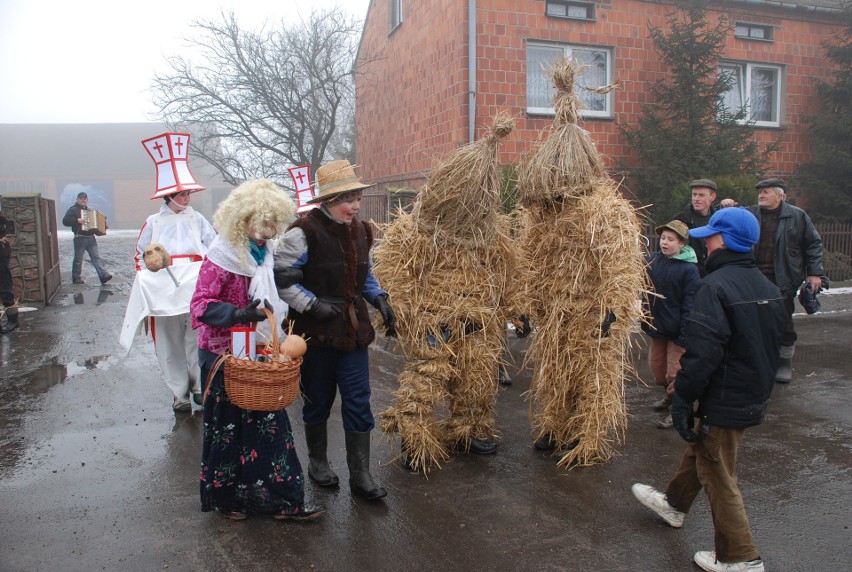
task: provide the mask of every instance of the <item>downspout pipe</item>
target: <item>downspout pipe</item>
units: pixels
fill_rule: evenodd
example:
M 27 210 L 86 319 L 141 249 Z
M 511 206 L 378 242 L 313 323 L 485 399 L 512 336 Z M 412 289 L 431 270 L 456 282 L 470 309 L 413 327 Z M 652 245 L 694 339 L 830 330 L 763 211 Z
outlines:
M 469 101 L 468 112 L 468 139 L 469 143 L 473 143 L 475 139 L 476 99 L 476 89 L 477 61 L 476 57 L 477 47 L 477 39 L 476 30 L 477 26 L 476 9 L 476 0 L 469 0 L 468 4 L 469 18 L 469 49 L 468 53 L 469 85 L 468 97 Z

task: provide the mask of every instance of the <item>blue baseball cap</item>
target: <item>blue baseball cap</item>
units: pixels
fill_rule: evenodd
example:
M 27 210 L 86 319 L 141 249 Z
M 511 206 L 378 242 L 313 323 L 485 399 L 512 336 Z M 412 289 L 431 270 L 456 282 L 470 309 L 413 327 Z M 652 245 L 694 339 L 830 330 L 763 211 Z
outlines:
M 689 233 L 691 237 L 704 238 L 717 234 L 722 234 L 725 246 L 730 250 L 738 252 L 747 252 L 759 240 L 760 232 L 760 226 L 756 217 L 748 210 L 743 207 L 728 207 L 719 210 L 711 216 L 707 225 L 690 229 Z

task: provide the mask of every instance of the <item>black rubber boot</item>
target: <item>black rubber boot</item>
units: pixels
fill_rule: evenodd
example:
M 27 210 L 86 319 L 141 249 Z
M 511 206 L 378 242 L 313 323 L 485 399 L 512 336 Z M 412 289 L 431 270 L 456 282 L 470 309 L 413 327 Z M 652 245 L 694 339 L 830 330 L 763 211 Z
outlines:
M 327 458 L 327 423 L 314 426 L 305 425 L 305 433 L 309 456 L 308 474 L 311 480 L 319 486 L 326 487 L 334 487 L 339 485 L 339 478 L 331 468 Z
M 500 385 L 507 386 L 511 386 L 513 381 L 506 370 L 505 365 L 500 364 L 498 371 L 499 371 L 499 381 Z
M 0 333 L 8 333 L 13 331 L 17 329 L 19 325 L 18 320 L 18 307 L 10 307 L 6 309 L 5 317 L 7 318 L 7 323 L 0 329 Z
M 368 500 L 380 500 L 388 494 L 385 489 L 377 485 L 370 474 L 370 432 L 354 432 L 346 431 L 345 436 L 347 455 L 347 460 L 350 476 L 349 480 L 351 492 Z

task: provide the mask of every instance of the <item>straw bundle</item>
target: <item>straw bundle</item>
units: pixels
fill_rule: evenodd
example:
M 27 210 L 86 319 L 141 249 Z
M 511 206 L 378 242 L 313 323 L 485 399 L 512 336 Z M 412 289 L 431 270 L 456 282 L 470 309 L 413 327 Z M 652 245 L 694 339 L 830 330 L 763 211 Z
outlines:
M 451 159 L 436 166 L 418 197 L 415 207 L 419 229 L 426 234 L 439 234 L 441 240 L 462 243 L 472 246 L 488 245 L 494 238 L 502 178 L 497 159 L 497 143 L 514 129 L 514 119 L 506 114 L 499 114 L 494 118 L 490 134 L 486 138 L 456 150 Z
M 427 471 L 446 461 L 452 448 L 468 449 L 472 438 L 496 439 L 494 419 L 498 364 L 502 357 L 502 345 L 507 317 L 518 313 L 508 298 L 517 258 L 515 243 L 511 240 L 509 219 L 498 213 L 500 181 L 496 149 L 499 138 L 510 132 L 511 120 L 499 115 L 487 139 L 459 149 L 431 176 L 427 191 L 420 193 L 412 213 L 402 213 L 384 230 L 384 237 L 373 253 L 374 273 L 391 296 L 397 317 L 397 338 L 404 350 L 406 359 L 394 405 L 380 415 L 380 426 L 386 433 L 401 435 L 404 453 L 413 469 Z
M 642 315 L 636 300 L 645 283 L 643 254 L 640 241 L 640 224 L 635 209 L 618 193 L 618 185 L 605 175 L 601 161 L 587 133 L 572 123 L 577 121 L 579 104 L 573 92 L 574 67 L 562 60 L 551 72 L 559 90 L 554 104 L 558 115 L 549 136 L 537 145 L 520 172 L 519 182 L 525 214 L 524 250 L 534 271 L 524 288 L 529 301 L 529 317 L 538 329 L 525 359 L 533 366 L 533 379 L 529 394 L 536 438 L 550 435 L 556 442 L 560 466 L 588 465 L 608 460 L 623 439 L 626 420 L 623 380 L 629 369 L 630 324 Z M 601 327 L 611 312 L 618 319 L 604 336 Z

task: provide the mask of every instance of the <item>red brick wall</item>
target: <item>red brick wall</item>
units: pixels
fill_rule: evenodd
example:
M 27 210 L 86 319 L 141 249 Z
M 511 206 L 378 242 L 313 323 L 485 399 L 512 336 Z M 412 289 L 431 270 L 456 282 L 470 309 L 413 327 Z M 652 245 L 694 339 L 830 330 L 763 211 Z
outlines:
M 403 0 L 403 24 L 389 34 L 388 0 L 372 1 L 361 42 L 356 90 L 357 159 L 365 179 L 379 183 L 375 192 L 382 192 L 385 186 L 418 186 L 437 158 L 467 141 L 467 6 L 466 0 Z M 648 82 L 666 76 L 648 35 L 648 24 L 668 28 L 666 15 L 674 9 L 673 4 L 622 0 L 596 4 L 596 22 L 545 17 L 543 0 L 477 0 L 477 53 L 476 136 L 480 138 L 496 111 L 508 111 L 517 117 L 516 131 L 501 144 L 501 161 L 517 162 L 552 121 L 547 117 L 529 117 L 526 112 L 526 42 L 543 41 L 613 48 L 613 77 L 620 83 L 613 100 L 614 118 L 588 118 L 583 122 L 613 173 L 628 174 L 636 159 L 620 134 L 619 124 L 636 124 L 642 103 L 648 103 Z M 809 160 L 809 143 L 804 134 L 807 117 L 818 111 L 814 78 L 828 79 L 832 70 L 820 45 L 834 30 L 831 17 L 786 9 L 750 7 L 727 3 L 719 5 L 731 22 L 742 21 L 775 26 L 773 42 L 749 41 L 730 37 L 724 58 L 728 59 L 783 65 L 781 128 L 755 128 L 756 138 L 766 144 L 781 137 L 781 148 L 770 157 L 769 170 L 773 176 L 788 177 L 799 163 Z M 720 13 L 709 12 L 709 21 L 716 22 Z

